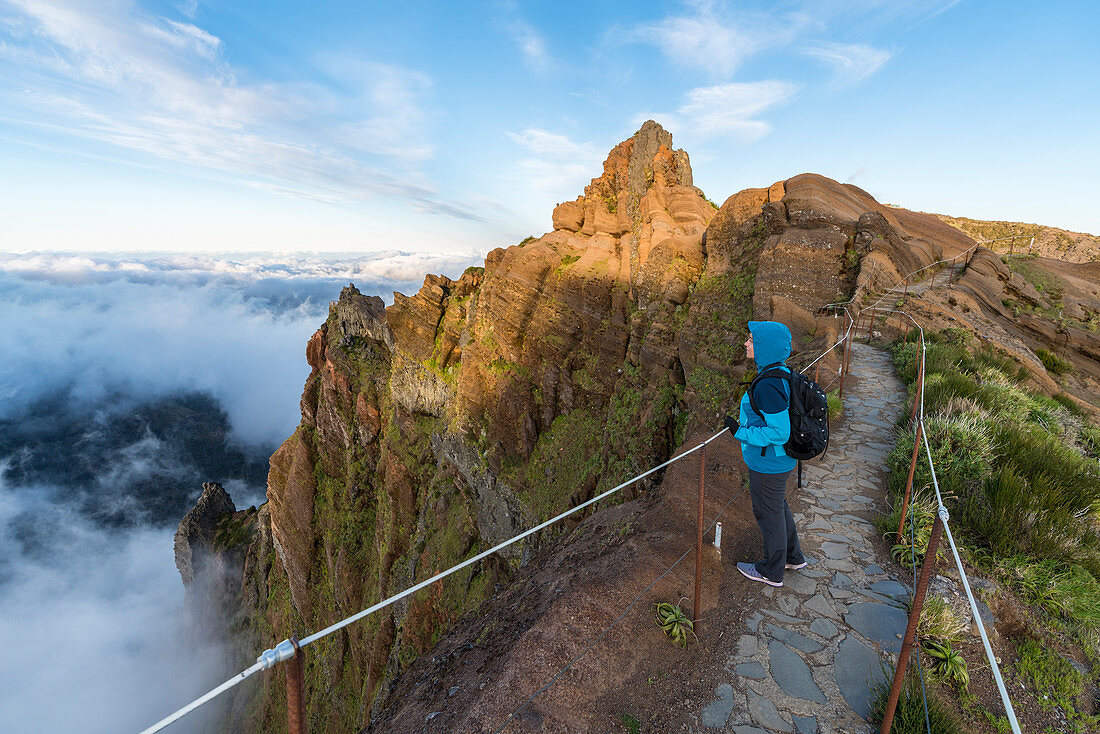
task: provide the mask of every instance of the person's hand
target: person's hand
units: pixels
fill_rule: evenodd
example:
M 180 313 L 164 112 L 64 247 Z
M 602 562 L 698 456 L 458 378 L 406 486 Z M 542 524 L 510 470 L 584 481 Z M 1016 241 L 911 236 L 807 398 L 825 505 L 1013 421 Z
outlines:
M 727 414 L 723 422 L 724 426 L 730 431 L 731 435 L 735 433 L 739 427 L 739 423 L 737 419 Z

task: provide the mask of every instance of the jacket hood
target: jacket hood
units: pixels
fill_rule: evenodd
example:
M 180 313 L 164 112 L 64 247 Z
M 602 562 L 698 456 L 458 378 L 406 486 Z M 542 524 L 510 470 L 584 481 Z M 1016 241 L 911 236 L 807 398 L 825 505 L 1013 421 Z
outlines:
M 791 354 L 792 335 L 788 327 L 782 323 L 771 321 L 748 321 L 748 327 L 753 339 L 754 359 L 758 369 L 779 362 L 785 361 Z

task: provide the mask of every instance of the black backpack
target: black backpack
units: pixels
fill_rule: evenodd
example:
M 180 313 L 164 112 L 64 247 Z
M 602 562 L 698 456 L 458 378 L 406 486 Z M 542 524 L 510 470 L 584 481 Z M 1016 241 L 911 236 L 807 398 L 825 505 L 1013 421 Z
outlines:
M 798 460 L 798 486 L 801 487 L 802 461 L 822 455 L 827 451 L 829 438 L 828 406 L 826 394 L 816 382 L 801 373 L 779 369 L 783 363 L 779 362 L 764 367 L 749 386 L 749 400 L 752 410 L 763 418 L 763 414 L 757 407 L 754 396 L 755 385 L 764 377 L 776 377 L 786 380 L 789 385 L 789 414 L 791 426 L 790 438 L 783 447 L 787 455 Z

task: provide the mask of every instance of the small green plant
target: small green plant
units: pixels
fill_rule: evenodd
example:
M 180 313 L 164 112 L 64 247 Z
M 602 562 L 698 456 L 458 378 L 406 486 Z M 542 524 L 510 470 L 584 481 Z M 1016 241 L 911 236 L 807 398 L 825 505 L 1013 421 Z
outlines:
M 837 389 L 827 394 L 827 413 L 829 421 L 838 419 L 843 415 L 844 409 L 842 400 L 839 396 Z
M 1081 427 L 1079 434 L 1079 439 L 1088 453 L 1095 457 L 1100 457 L 1100 428 L 1089 426 Z
M 931 531 L 935 520 L 936 508 L 935 501 L 925 493 L 916 493 L 912 496 L 907 517 L 907 524 L 903 542 L 892 546 L 892 556 L 897 562 L 907 568 L 922 562 L 931 538 Z M 892 538 L 900 520 L 900 502 L 887 519 L 885 534 Z
M 959 652 L 953 649 L 949 642 L 939 642 L 930 640 L 923 643 L 922 648 L 933 659 L 932 670 L 933 674 L 939 676 L 963 691 L 967 690 L 969 682 L 969 676 L 966 663 Z
M 538 238 L 534 236 L 527 236 L 520 242 L 518 244 L 519 247 L 523 247 L 528 244 L 537 240 Z
M 668 602 L 662 602 L 655 605 L 656 609 L 656 623 L 673 641 L 686 649 L 688 645 L 688 635 L 693 633 L 693 624 L 679 604 L 672 604 Z
M 637 718 L 629 714 L 620 714 L 619 719 L 622 724 L 630 734 L 640 734 L 641 730 L 641 723 Z
M 1084 416 L 1085 412 L 1075 400 L 1071 396 L 1066 393 L 1058 393 L 1051 398 L 1073 415 L 1080 417 Z
M 562 257 L 560 268 L 564 268 L 567 267 L 578 261 L 581 257 L 578 255 L 566 255 Z
M 1055 374 L 1062 374 L 1070 372 L 1074 369 L 1071 362 L 1043 348 L 1036 349 L 1036 354 L 1047 370 Z
M 1012 731 L 1011 725 L 1006 716 L 1002 715 L 997 715 L 986 709 L 981 709 L 981 712 L 987 721 L 994 729 L 999 734 L 1010 734 Z

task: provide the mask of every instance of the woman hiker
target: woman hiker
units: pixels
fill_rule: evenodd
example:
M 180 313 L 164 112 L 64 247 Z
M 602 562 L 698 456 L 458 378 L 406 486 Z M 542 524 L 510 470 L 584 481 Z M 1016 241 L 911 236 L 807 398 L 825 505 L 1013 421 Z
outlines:
M 752 409 L 748 392 L 741 399 L 739 417 L 726 416 L 724 424 L 741 444 L 743 458 L 749 472 L 749 485 L 753 511 L 763 537 L 764 558 L 754 563 L 738 562 L 736 567 L 747 578 L 777 587 L 783 586 L 784 570 L 800 569 L 807 565 L 801 550 L 794 520 L 785 496 L 786 483 L 797 461 L 785 454 L 784 445 L 790 437 L 789 402 L 789 382 L 781 377 L 764 377 L 756 382 L 753 397 L 759 413 Z M 754 359 L 759 375 L 769 368 L 791 372 L 784 363 L 791 353 L 791 332 L 785 324 L 769 321 L 749 321 L 750 335 L 745 344 L 747 357 Z

